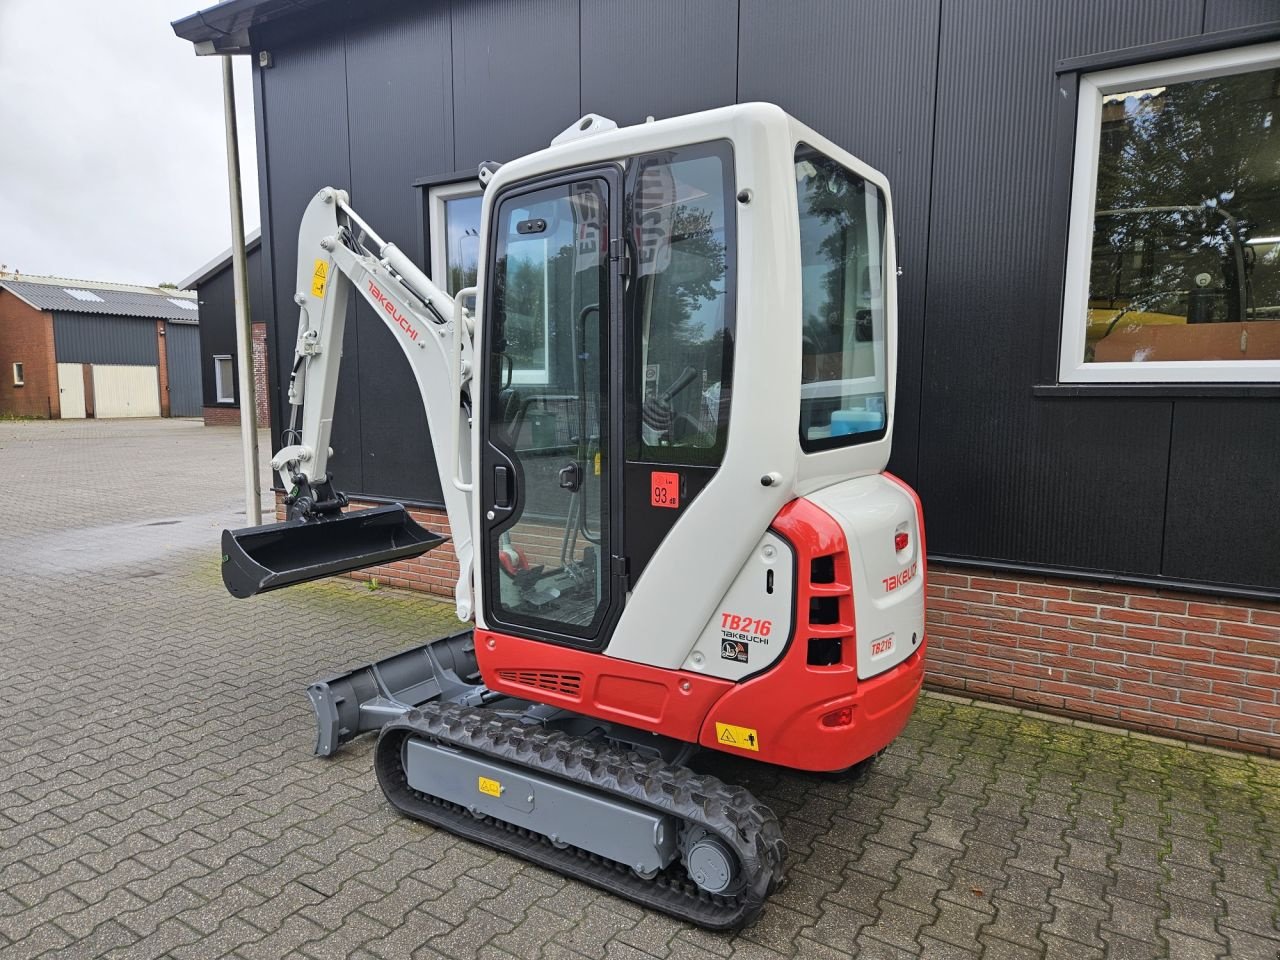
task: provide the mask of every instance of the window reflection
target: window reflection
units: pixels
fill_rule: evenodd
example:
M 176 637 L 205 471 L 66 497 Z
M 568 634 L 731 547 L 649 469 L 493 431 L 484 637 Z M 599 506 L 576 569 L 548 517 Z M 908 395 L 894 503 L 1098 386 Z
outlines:
M 1280 70 L 1269 69 L 1105 94 L 1103 98 L 1084 361 L 1280 360 L 1280 219 L 1280 137 L 1275 133 L 1280 96 Z
M 628 225 L 635 262 L 628 298 L 631 328 L 638 343 L 641 418 L 638 427 L 638 459 L 675 463 L 716 463 L 721 458 L 728 419 L 732 371 L 732 315 L 729 249 L 733 215 L 731 154 L 728 146 L 719 142 L 637 157 L 630 179 Z
M 801 439 L 804 450 L 818 450 L 882 437 L 886 429 L 886 366 L 883 239 L 886 213 L 879 189 L 824 155 L 802 144 L 797 150 L 795 168 L 799 209 L 802 281 L 803 341 L 801 420 Z

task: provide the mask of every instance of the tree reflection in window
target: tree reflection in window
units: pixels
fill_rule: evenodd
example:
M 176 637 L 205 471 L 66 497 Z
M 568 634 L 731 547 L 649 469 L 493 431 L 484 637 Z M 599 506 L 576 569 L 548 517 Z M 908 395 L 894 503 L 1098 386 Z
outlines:
M 631 172 L 627 226 L 634 257 L 633 279 L 627 294 L 632 335 L 639 340 L 631 355 L 637 357 L 642 415 L 631 436 L 632 455 L 646 461 L 711 464 L 722 458 L 731 395 L 733 319 L 728 245 L 732 230 L 731 154 L 726 143 L 700 145 L 638 157 Z
M 1280 319 L 1280 190 L 1280 70 L 1266 69 L 1103 95 L 1085 354 L 1085 360 L 1275 359 L 1280 356 L 1280 338 L 1266 331 L 1251 340 L 1240 323 Z M 1216 329 L 1191 329 L 1202 324 L 1233 324 Z

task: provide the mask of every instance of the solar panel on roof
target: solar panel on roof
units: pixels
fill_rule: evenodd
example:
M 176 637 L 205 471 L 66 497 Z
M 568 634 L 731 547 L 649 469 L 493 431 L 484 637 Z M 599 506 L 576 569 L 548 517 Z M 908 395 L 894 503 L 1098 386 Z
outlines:
M 87 302 L 105 302 L 104 299 L 87 290 L 68 288 L 63 288 L 65 293 L 80 301 Z
M 166 298 L 168 302 L 176 306 L 185 310 L 198 311 L 198 306 L 194 300 L 186 300 L 174 298 Z

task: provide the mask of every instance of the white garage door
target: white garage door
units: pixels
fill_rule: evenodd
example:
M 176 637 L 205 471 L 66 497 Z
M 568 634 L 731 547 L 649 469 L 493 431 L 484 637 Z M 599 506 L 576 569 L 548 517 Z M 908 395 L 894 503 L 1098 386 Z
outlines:
M 156 366 L 126 365 L 105 365 L 93 364 L 93 380 L 94 410 L 96 418 L 143 417 L 160 417 L 158 370 Z
M 83 365 L 78 363 L 57 363 L 61 419 L 86 418 Z

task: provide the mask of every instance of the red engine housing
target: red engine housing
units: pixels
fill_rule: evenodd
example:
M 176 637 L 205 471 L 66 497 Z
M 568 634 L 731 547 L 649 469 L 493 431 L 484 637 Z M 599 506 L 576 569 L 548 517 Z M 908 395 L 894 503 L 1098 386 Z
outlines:
M 797 572 L 794 633 L 785 652 L 769 670 L 738 683 L 681 670 L 665 669 L 488 630 L 476 630 L 476 654 L 485 683 L 492 690 L 561 707 L 571 711 L 786 767 L 812 771 L 840 771 L 884 749 L 905 727 L 921 687 L 926 639 L 904 662 L 868 680 L 857 679 L 853 587 L 850 552 L 840 523 L 803 497 L 788 504 L 776 517 L 771 529 L 793 545 Z M 809 664 L 809 639 L 843 637 L 841 661 L 823 665 Z M 838 598 L 838 623 L 809 623 L 811 598 Z M 815 557 L 835 556 L 835 582 L 814 584 L 810 575 Z M 914 492 L 920 536 L 923 542 L 923 523 L 919 501 Z

